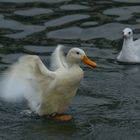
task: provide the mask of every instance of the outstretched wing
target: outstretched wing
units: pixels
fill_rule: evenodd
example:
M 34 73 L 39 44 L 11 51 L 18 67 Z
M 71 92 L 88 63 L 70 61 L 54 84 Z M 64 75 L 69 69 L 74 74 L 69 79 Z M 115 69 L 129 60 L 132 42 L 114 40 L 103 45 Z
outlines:
M 50 83 L 55 77 L 55 73 L 47 69 L 38 56 L 32 55 L 28 55 L 20 58 L 18 62 L 14 64 L 6 71 L 4 73 L 3 77 L 1 81 L 0 88 L 0 96 L 4 99 L 8 101 L 19 101 L 23 99 L 27 99 L 32 110 L 35 111 L 39 106 L 41 102 L 41 88 L 42 88 L 40 83 L 43 83 L 47 89 L 47 85 L 46 84 Z
M 66 59 L 64 55 L 63 48 L 65 46 L 61 45 L 58 45 L 55 50 L 52 54 L 51 59 L 51 69 L 54 71 L 58 69 L 59 68 L 63 68 L 67 67 Z

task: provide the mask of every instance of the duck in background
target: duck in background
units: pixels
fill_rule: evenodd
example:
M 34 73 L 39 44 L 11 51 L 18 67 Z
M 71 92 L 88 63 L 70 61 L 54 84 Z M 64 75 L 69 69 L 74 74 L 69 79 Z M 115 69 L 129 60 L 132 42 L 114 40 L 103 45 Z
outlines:
M 37 114 L 41 116 L 51 116 L 51 118 L 63 121 L 67 121 L 72 119 L 72 115 L 64 114 L 64 112 L 70 104 L 72 99 L 75 95 L 81 81 L 83 77 L 83 71 L 80 67 L 80 63 L 83 62 L 93 68 L 96 68 L 96 63 L 90 60 L 82 49 L 78 48 L 73 48 L 69 50 L 69 51 L 66 57 L 63 52 L 63 45 L 58 45 L 52 55 L 51 60 L 51 65 L 52 71 L 47 68 L 42 62 L 38 55 L 29 55 L 23 56 L 5 72 L 5 75 L 2 81 L 1 88 L 2 92 L 1 97 L 7 101 L 19 101 L 22 99 L 26 99 L 31 110 Z
M 125 28 L 123 31 L 123 35 L 124 39 L 122 49 L 117 57 L 117 61 L 121 62 L 130 63 L 140 63 L 140 39 L 134 41 L 133 38 L 133 33 L 132 29 L 128 28 Z

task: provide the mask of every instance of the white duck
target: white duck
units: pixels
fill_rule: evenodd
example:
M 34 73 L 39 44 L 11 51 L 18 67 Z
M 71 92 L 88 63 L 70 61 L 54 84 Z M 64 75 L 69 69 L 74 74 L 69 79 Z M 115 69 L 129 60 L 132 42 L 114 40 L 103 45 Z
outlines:
M 30 109 L 36 113 L 41 116 L 46 115 L 51 115 L 53 119 L 64 120 L 69 120 L 73 117 L 70 115 L 63 114 L 69 105 L 72 99 L 75 95 L 78 88 L 81 80 L 83 77 L 83 71 L 79 66 L 81 62 L 83 62 L 90 66 L 94 68 L 96 67 L 96 63 L 95 63 L 88 58 L 83 50 L 78 48 L 74 48 L 70 49 L 66 57 L 64 56 L 62 48 L 62 45 L 58 45 L 53 54 L 52 53 L 51 65 L 53 69 L 53 71 L 51 71 L 44 65 L 39 57 L 35 55 L 30 55 L 22 56 L 17 63 L 13 64 L 9 70 L 7 72 L 6 76 L 3 81 L 2 88 L 2 97 L 8 100 L 16 101 L 22 98 L 25 98 L 28 102 Z
M 123 31 L 124 40 L 123 43 L 122 49 L 117 58 L 117 61 L 121 62 L 132 63 L 140 63 L 140 39 L 139 39 L 135 41 L 133 41 L 133 34 L 132 29 L 128 28 L 125 28 Z

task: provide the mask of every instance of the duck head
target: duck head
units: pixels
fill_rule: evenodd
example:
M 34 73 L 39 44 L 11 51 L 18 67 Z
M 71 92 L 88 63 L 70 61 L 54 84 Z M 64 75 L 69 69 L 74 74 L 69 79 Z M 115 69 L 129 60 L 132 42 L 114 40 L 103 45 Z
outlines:
M 97 67 L 96 66 L 96 63 L 88 58 L 84 51 L 82 49 L 78 48 L 73 48 L 68 52 L 67 56 L 67 60 L 68 64 L 72 65 L 75 64 L 80 64 L 82 62 L 93 68 Z
M 123 37 L 127 39 L 128 38 L 129 38 L 133 37 L 133 33 L 132 29 L 128 28 L 125 28 L 123 31 Z

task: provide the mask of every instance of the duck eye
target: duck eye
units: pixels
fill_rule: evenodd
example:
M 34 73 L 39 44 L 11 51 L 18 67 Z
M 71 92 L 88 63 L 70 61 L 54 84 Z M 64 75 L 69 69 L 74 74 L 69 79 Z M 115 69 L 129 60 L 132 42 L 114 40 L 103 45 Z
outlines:
M 75 53 L 79 55 L 81 53 L 77 52 Z
M 129 36 L 131 33 L 132 32 L 128 32 Z

